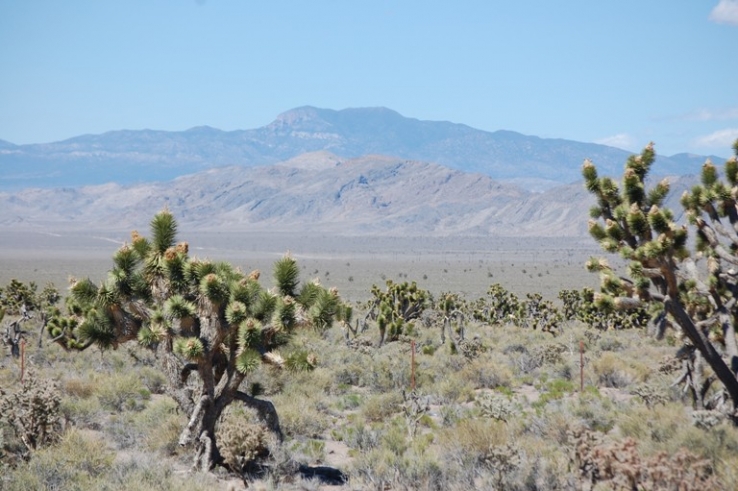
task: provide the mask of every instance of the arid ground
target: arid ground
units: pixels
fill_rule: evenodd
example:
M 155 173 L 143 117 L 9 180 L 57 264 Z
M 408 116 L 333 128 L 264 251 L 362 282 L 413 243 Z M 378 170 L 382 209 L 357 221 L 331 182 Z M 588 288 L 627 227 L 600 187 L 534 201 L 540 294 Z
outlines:
M 385 280 L 413 281 L 435 294 L 446 291 L 461 293 L 470 298 L 481 297 L 492 283 L 499 283 L 517 294 L 537 292 L 554 299 L 561 289 L 577 289 L 598 284 L 597 276 L 587 272 L 583 265 L 589 256 L 601 254 L 597 245 L 590 238 L 558 238 L 418 237 L 388 237 L 296 236 L 284 234 L 258 235 L 223 232 L 206 233 L 181 231 L 179 237 L 190 244 L 190 254 L 204 258 L 229 261 L 247 271 L 260 269 L 269 285 L 272 263 L 289 250 L 303 270 L 302 280 L 317 278 L 326 286 L 336 286 L 347 301 L 360 301 L 368 299 L 373 284 L 384 287 Z M 128 232 L 112 231 L 57 231 L 39 232 L 6 230 L 0 237 L 0 284 L 5 284 L 13 278 L 26 282 L 33 281 L 42 286 L 51 281 L 61 290 L 65 289 L 69 276 L 88 277 L 96 282 L 102 280 L 111 265 L 111 256 L 129 237 Z
M 263 365 L 248 376 L 248 388 L 275 404 L 286 439 L 282 445 L 271 444 L 266 475 L 246 477 L 249 490 L 473 489 L 601 490 L 625 476 L 638 475 L 645 484 L 656 482 L 647 469 L 664 469 L 655 489 L 675 489 L 675 483 L 693 483 L 684 489 L 736 489 L 738 453 L 736 428 L 709 411 L 692 411 L 688 394 L 676 380 L 682 365 L 673 356 L 681 340 L 672 330 L 660 341 L 636 329 L 600 331 L 577 320 L 564 320 L 557 335 L 508 322 L 491 323 L 465 322 L 466 341 L 458 346 L 440 339 L 440 316 L 430 311 L 411 333 L 417 352 L 412 366 L 410 337 L 380 345 L 375 322 L 356 336 L 338 324 L 324 331 L 300 329 L 283 352 L 303 350 L 316 356 L 317 366 L 311 371 L 288 371 Z M 177 444 L 188 418 L 165 393 L 165 377 L 155 369 L 154 354 L 133 342 L 116 350 L 71 352 L 47 341 L 37 344 L 35 319 L 30 322 L 27 350 L 29 390 L 44 390 L 58 398 L 61 421 L 56 439 L 26 461 L 16 458 L 24 447 L 8 425 L 0 421 L 0 489 L 27 489 L 246 490 L 247 483 L 220 468 L 209 474 L 191 472 L 192 451 Z M 467 300 L 485 296 L 490 285 L 497 283 L 521 297 L 534 291 L 555 302 L 561 289 L 597 288 L 598 278 L 583 267 L 589 256 L 603 256 L 592 239 L 554 239 L 300 236 L 276 233 L 255 235 L 181 230 L 178 239 L 188 241 L 191 256 L 228 261 L 246 271 L 261 269 L 263 285 L 271 286 L 272 263 L 288 250 L 299 261 L 302 281 L 318 278 L 325 286 L 336 286 L 348 303 L 367 301 L 374 283 L 384 290 L 385 280 L 414 281 L 438 298 L 442 292 L 460 293 Z M 51 281 L 64 292 L 69 275 L 103 281 L 115 250 L 129 238 L 128 232 L 94 230 L 41 232 L 7 230 L 0 234 L 0 286 L 14 278 L 42 286 Z M 219 447 L 234 455 L 260 448 L 258 417 L 234 404 L 220 424 Z M 20 390 L 21 363 L 7 354 L 0 358 L 0 389 Z M 604 487 L 595 487 L 590 468 L 626 451 L 629 467 L 599 477 Z M 304 473 L 324 467 L 343 472 L 341 485 Z

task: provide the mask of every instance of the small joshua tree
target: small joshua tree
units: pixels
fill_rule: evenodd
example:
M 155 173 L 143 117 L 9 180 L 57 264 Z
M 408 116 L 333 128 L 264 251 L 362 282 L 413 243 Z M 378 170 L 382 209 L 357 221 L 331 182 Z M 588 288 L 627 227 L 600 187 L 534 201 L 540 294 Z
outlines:
M 20 356 L 20 341 L 28 333 L 23 329 L 25 322 L 38 318 L 40 326 L 38 344 L 41 348 L 44 329 L 49 318 L 53 315 L 60 297 L 58 290 L 51 284 L 47 284 L 40 293 L 35 282 L 26 284 L 13 278 L 5 287 L 0 287 L 0 321 L 4 321 L 5 314 L 19 317 L 11 322 L 7 322 L 2 337 L 2 342 L 10 347 L 12 356 L 16 357 Z
M 702 169 L 701 183 L 683 194 L 681 201 L 689 224 L 694 228 L 696 237 L 694 250 L 687 246 L 688 229 L 686 224 L 676 224 L 673 211 L 663 206 L 670 184 L 665 179 L 647 190 L 646 179 L 655 158 L 653 145 L 649 144 L 640 155 L 631 156 L 626 164 L 621 187 L 611 178 L 598 176 L 594 163 L 585 160 L 583 171 L 586 187 L 597 199 L 597 204 L 591 211 L 589 231 L 606 252 L 619 253 L 628 263 L 628 277 L 619 277 L 606 261 L 593 259 L 588 262 L 589 270 L 601 272 L 602 293 L 595 296 L 595 302 L 600 308 L 626 310 L 650 305 L 666 314 L 658 316 L 659 332 L 671 324 L 677 325 L 694 349 L 695 367 L 707 363 L 728 393 L 735 411 L 738 406 L 738 351 L 735 329 L 738 313 L 738 162 L 734 156 L 725 163 L 725 183 L 720 179 L 714 165 L 707 160 Z M 707 405 L 703 399 L 713 378 L 702 381 L 699 372 L 692 375 L 697 405 Z M 705 267 L 698 268 L 696 262 L 705 260 Z M 733 147 L 738 155 L 738 140 Z
M 169 211 L 161 211 L 151 221 L 152 238 L 148 240 L 133 231 L 131 244 L 123 245 L 113 256 L 114 266 L 103 283 L 98 286 L 88 279 L 73 280 L 67 302 L 67 315 L 53 317 L 47 325 L 53 340 L 68 350 L 83 350 L 94 345 L 104 350 L 130 342 L 137 342 L 155 351 L 160 368 L 168 379 L 168 392 L 190 419 L 180 435 L 180 444 L 195 446 L 195 467 L 206 471 L 219 464 L 227 465 L 216 442 L 216 426 L 225 408 L 235 401 L 240 401 L 257 412 L 274 434 L 281 438 L 278 416 L 272 403 L 249 395 L 240 388 L 246 377 L 263 362 L 281 365 L 285 362 L 275 350 L 287 342 L 292 331 L 301 324 L 324 328 L 330 325 L 341 303 L 336 290 L 326 290 L 316 283 L 307 284 L 299 292 L 298 265 L 289 255 L 275 264 L 275 289 L 266 291 L 260 284 L 258 271 L 246 275 L 227 263 L 196 259 L 189 256 L 187 243 L 176 243 L 177 223 Z
M 401 335 L 408 333 L 409 323 L 419 318 L 422 313 L 431 301 L 431 296 L 428 291 L 418 287 L 416 282 L 395 283 L 391 280 L 386 280 L 387 289 L 383 292 L 374 284 L 372 288 L 373 300 L 366 316 L 375 318 L 380 331 L 380 345 L 387 341 L 397 341 Z
M 512 321 L 516 321 L 519 315 L 521 306 L 518 297 L 513 293 L 504 288 L 500 283 L 494 283 L 488 289 L 487 294 L 489 297 L 484 308 L 480 309 L 475 315 L 476 319 L 493 324 L 504 324 Z
M 569 320 L 576 319 L 596 329 L 603 330 L 613 330 L 642 328 L 647 325 L 651 317 L 646 307 L 627 310 L 612 310 L 604 311 L 598 308 L 595 302 L 595 291 L 590 288 L 584 288 L 580 291 L 574 290 L 561 290 L 558 296 L 563 304 L 563 318 Z

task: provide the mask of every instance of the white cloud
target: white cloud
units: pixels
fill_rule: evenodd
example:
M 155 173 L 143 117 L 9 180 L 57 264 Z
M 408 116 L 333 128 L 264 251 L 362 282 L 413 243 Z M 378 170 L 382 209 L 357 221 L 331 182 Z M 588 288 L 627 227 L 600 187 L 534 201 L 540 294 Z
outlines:
M 668 122 L 691 121 L 712 121 L 731 120 L 738 119 L 738 106 L 733 107 L 727 107 L 715 109 L 701 108 L 692 110 L 685 113 L 660 116 L 655 116 L 651 118 L 654 121 L 660 122 L 664 121 Z
M 635 139 L 631 136 L 624 133 L 617 134 L 596 140 L 595 139 L 595 143 L 614 147 L 629 150 L 633 149 L 635 146 Z
M 709 19 L 714 22 L 718 23 L 734 25 L 738 26 L 738 0 L 720 0 L 717 6 L 714 7 L 709 16 Z
M 710 134 L 698 138 L 694 141 L 694 145 L 698 147 L 709 147 L 727 149 L 731 148 L 733 144 L 738 138 L 738 128 L 729 128 L 714 132 Z
M 728 108 L 717 110 L 702 109 L 694 111 L 684 116 L 686 120 L 702 121 L 719 120 L 738 119 L 738 107 L 734 107 L 732 108 Z

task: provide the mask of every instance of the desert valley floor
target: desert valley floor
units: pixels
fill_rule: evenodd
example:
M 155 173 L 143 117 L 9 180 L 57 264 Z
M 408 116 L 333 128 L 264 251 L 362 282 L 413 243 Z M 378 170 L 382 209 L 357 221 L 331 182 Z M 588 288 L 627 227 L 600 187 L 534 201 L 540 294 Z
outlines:
M 410 237 L 295 235 L 287 233 L 191 232 L 184 230 L 179 233 L 179 239 L 189 242 L 191 256 L 228 261 L 246 271 L 260 269 L 267 284 L 271 281 L 271 264 L 288 250 L 299 262 L 303 282 L 318 277 L 323 285 L 337 287 L 345 300 L 362 301 L 368 299 L 372 284 L 383 286 L 386 280 L 413 281 L 435 294 L 447 291 L 460 293 L 470 298 L 481 297 L 492 283 L 499 283 L 517 294 L 537 292 L 554 299 L 561 289 L 580 289 L 586 286 L 596 287 L 598 281 L 596 275 L 587 272 L 583 265 L 590 256 L 601 255 L 594 241 L 588 238 Z M 111 258 L 116 249 L 130 237 L 127 232 L 94 230 L 74 231 L 19 231 L 7 229 L 0 234 L 0 285 L 14 278 L 24 281 L 34 281 L 41 286 L 51 282 L 61 290 L 65 289 L 70 276 L 101 281 L 112 264 Z

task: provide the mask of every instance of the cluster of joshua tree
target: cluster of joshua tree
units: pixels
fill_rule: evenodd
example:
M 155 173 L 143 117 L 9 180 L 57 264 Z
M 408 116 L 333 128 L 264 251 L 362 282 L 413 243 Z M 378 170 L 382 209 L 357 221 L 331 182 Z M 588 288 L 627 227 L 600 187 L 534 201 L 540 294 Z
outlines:
M 6 327 L 2 338 L 16 356 L 24 331 L 23 326 L 37 311 L 50 338 L 66 350 L 79 351 L 95 346 L 105 351 L 133 341 L 153 350 L 162 373 L 167 377 L 167 391 L 189 417 L 180 437 L 180 444 L 194 446 L 194 467 L 205 471 L 226 463 L 216 438 L 216 426 L 226 407 L 237 401 L 254 409 L 278 439 L 282 436 L 277 413 L 272 403 L 243 391 L 242 382 L 262 363 L 286 367 L 315 366 L 315 359 L 302 353 L 282 357 L 278 352 L 298 327 L 325 330 L 336 321 L 355 336 L 373 323 L 379 331 L 379 345 L 409 337 L 425 313 L 432 309 L 441 327 L 441 338 L 462 345 L 466 323 L 474 321 L 490 325 L 513 324 L 558 334 L 564 321 L 576 319 L 598 329 L 649 328 L 655 336 L 663 336 L 667 329 L 675 329 L 682 337 L 689 360 L 689 382 L 696 406 L 722 410 L 735 419 L 738 406 L 738 350 L 735 327 L 738 317 L 738 159 L 728 159 L 722 176 L 709 160 L 702 168 L 700 183 L 680 197 L 686 222 L 677 222 L 674 212 L 663 205 L 670 188 L 667 180 L 651 184 L 648 177 L 656 156 L 652 145 L 628 159 L 621 181 L 599 176 L 594 164 L 586 160 L 582 170 L 587 190 L 596 198 L 588 230 L 606 252 L 619 255 L 627 266 L 621 272 L 604 259 L 591 259 L 586 266 L 601 276 L 601 290 L 563 291 L 558 295 L 563 305 L 561 311 L 537 294 L 529 294 L 524 301 L 497 283 L 489 288 L 487 296 L 471 302 L 447 292 L 435 300 L 429 292 L 412 283 L 387 282 L 385 291 L 375 286 L 361 326 L 351 327 L 352 310 L 335 291 L 314 282 L 300 283 L 297 263 L 289 254 L 274 264 L 274 288 L 262 287 L 258 270 L 247 274 L 227 263 L 191 258 L 187 242 L 177 242 L 177 222 L 166 209 L 153 217 L 149 239 L 133 231 L 130 242 L 116 252 L 107 278 L 98 285 L 87 279 L 73 280 L 63 310 L 58 307 L 59 293 L 49 286 L 39 294 L 17 282 L 0 292 L 0 320 L 7 310 L 21 318 Z M 711 386 L 720 383 L 716 397 L 706 398 Z

